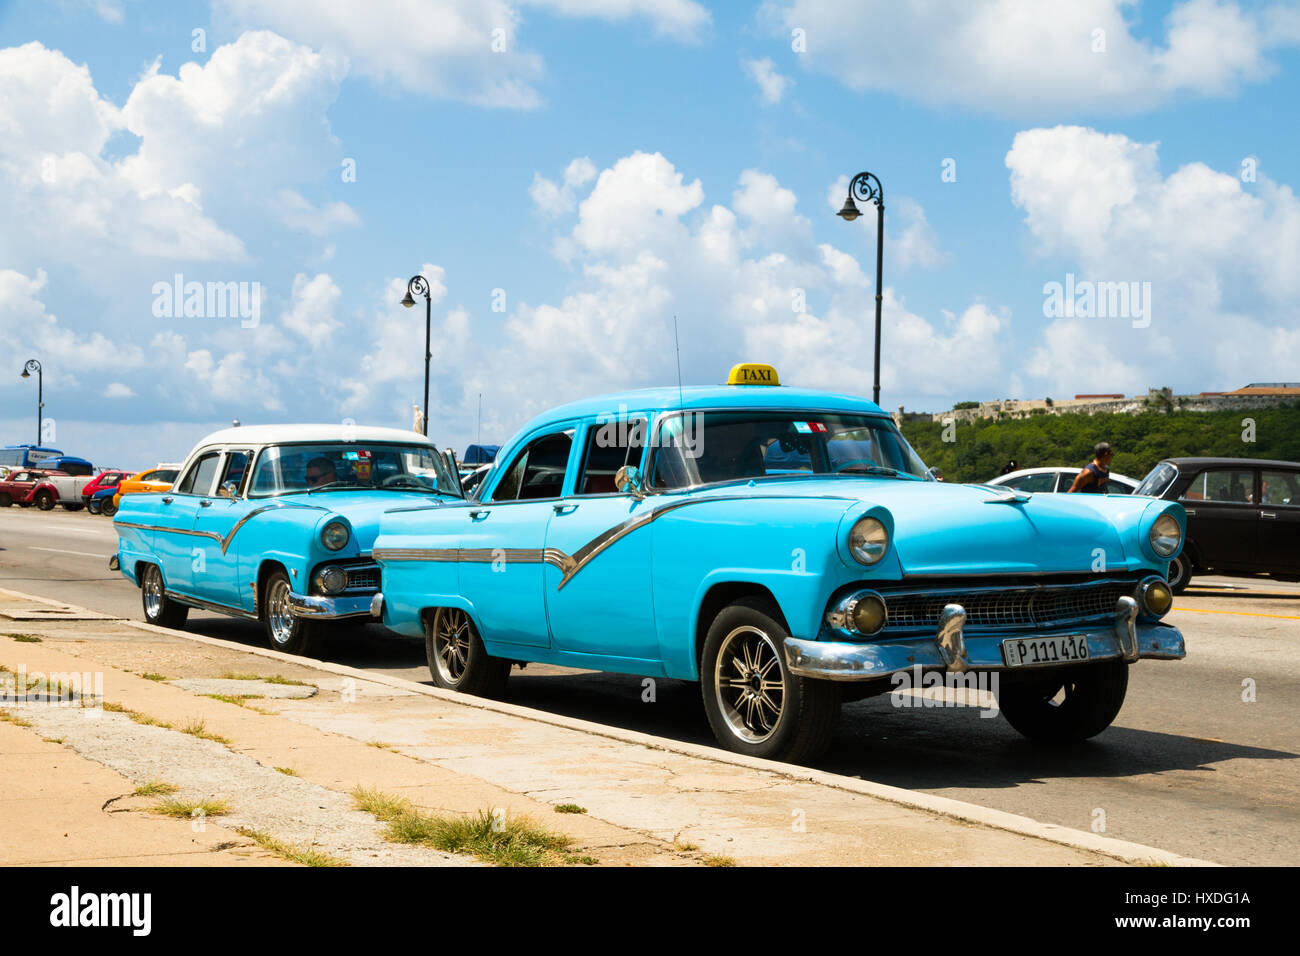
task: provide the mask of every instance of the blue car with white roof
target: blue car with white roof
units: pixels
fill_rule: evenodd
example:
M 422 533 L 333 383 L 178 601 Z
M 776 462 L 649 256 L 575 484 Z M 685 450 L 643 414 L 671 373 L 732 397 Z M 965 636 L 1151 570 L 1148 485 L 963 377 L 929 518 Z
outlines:
M 273 425 L 229 428 L 210 434 L 191 451 L 170 491 L 124 496 L 114 520 L 120 543 L 109 564 L 141 588 L 144 617 L 150 623 L 174 628 L 184 626 L 190 607 L 263 622 L 271 648 L 305 654 L 331 621 L 370 620 L 371 602 L 380 589 L 380 570 L 370 554 L 383 512 L 445 500 L 463 501 L 455 463 L 423 435 L 405 430 L 344 425 Z
M 479 695 L 501 695 L 513 663 L 534 662 L 699 682 L 707 717 L 719 743 L 742 754 L 794 761 L 810 761 L 828 744 L 841 702 L 897 690 L 908 680 L 990 678 L 1002 714 L 1017 730 L 1036 740 L 1073 743 L 1109 727 L 1124 701 L 1130 665 L 1141 659 L 1177 660 L 1185 655 L 1181 633 L 1161 620 L 1173 604 L 1166 568 L 1182 547 L 1186 517 L 1178 503 L 1130 496 L 1038 496 L 1006 488 L 936 482 L 889 416 L 863 398 L 782 386 L 771 366 L 741 365 L 723 386 L 649 389 L 565 404 L 533 420 L 502 448 L 493 471 L 470 501 L 445 498 L 383 514 L 372 554 L 384 580 L 375 608 L 389 628 L 423 639 L 436 685 Z

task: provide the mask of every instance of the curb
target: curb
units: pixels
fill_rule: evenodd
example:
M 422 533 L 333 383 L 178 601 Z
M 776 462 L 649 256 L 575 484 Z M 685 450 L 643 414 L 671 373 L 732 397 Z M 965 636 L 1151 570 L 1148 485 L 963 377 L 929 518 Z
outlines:
M 1115 839 L 949 798 L 764 759 L 754 758 L 692 743 L 676 741 L 498 701 L 470 697 L 420 683 L 347 666 L 154 625 L 129 619 L 109 618 L 114 623 L 229 650 L 235 650 L 427 696 L 459 706 L 494 712 L 566 729 L 718 763 L 767 772 L 793 781 L 808 782 L 975 824 L 1100 854 L 1128 863 L 1194 867 L 1215 867 L 1219 864 L 1136 843 Z M 0 594 L 40 603 L 87 610 L 62 602 L 1 588 Z

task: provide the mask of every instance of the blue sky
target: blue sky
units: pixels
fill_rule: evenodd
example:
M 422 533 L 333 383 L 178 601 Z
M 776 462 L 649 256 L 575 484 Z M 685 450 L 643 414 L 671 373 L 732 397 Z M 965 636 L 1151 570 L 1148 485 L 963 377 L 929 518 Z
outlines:
M 1065 5 L 989 0 L 907 5 L 788 0 L 757 4 L 704 4 L 686 0 L 379 0 L 363 5 L 304 0 L 167 3 L 62 0 L 0 3 L 0 348 L 14 375 L 0 377 L 3 441 L 32 440 L 35 384 L 17 376 L 26 357 L 41 359 L 56 445 L 104 464 L 135 466 L 181 455 L 208 430 L 231 421 L 342 421 L 408 426 L 422 383 L 423 312 L 397 306 L 407 277 L 424 269 L 436 292 L 431 435 L 460 449 L 475 436 L 481 392 L 484 441 L 500 440 L 542 408 L 586 394 L 673 381 L 672 316 L 680 325 L 686 382 L 720 382 L 734 361 L 770 361 L 793 383 L 870 395 L 874 215 L 850 225 L 835 217 L 847 175 L 870 168 L 886 187 L 884 406 L 939 410 L 958 400 L 1141 391 L 1160 384 L 1191 392 L 1300 377 L 1300 218 L 1295 111 L 1300 14 L 1294 4 L 1085 0 Z M 180 273 L 186 281 L 256 283 L 262 295 L 256 326 L 227 316 L 156 316 L 154 287 Z M 1150 284 L 1150 315 L 1053 318 L 1044 314 L 1045 283 L 1079 281 Z

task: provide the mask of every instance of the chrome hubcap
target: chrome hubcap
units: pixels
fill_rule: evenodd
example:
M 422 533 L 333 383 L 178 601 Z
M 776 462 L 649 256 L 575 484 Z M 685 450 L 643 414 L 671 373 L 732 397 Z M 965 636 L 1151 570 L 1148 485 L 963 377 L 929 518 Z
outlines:
M 774 733 L 783 712 L 784 702 L 784 677 L 776 644 L 768 634 L 752 626 L 743 626 L 732 631 L 724 638 L 716 660 L 714 678 L 716 701 L 723 717 L 731 731 L 738 737 L 750 743 L 762 743 Z
M 456 609 L 443 609 L 436 614 L 434 628 L 434 640 L 435 662 L 442 680 L 454 685 L 461 680 L 467 667 L 470 648 L 470 620 L 464 612 Z
M 146 573 L 143 588 L 143 597 L 146 614 L 149 618 L 157 618 L 160 614 L 164 599 L 162 582 L 160 574 L 155 567 L 150 566 Z
M 280 645 L 289 643 L 293 639 L 296 622 L 289 610 L 289 597 L 290 589 L 288 583 L 280 578 L 272 583 L 269 591 L 267 605 L 267 616 L 273 640 Z

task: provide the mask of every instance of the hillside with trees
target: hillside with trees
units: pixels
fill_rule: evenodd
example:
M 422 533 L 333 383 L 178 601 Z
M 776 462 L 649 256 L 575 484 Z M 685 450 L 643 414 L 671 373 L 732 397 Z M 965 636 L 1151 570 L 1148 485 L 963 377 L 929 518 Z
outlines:
M 955 424 L 955 441 L 943 442 L 944 423 L 927 421 L 904 421 L 902 431 L 927 464 L 938 468 L 946 481 L 981 482 L 998 476 L 1008 460 L 1014 459 L 1020 468 L 1060 465 L 1084 466 L 1090 459 L 1095 443 L 1108 440 L 1117 448 L 1112 470 L 1140 480 L 1163 457 L 1217 456 L 1300 461 L 1300 404 L 1283 407 L 1202 412 L 1172 410 L 1167 412 L 1074 414 L 1037 414 L 1024 418 L 983 418 Z M 1247 418 L 1254 421 L 1254 442 L 1243 440 L 1249 425 Z

